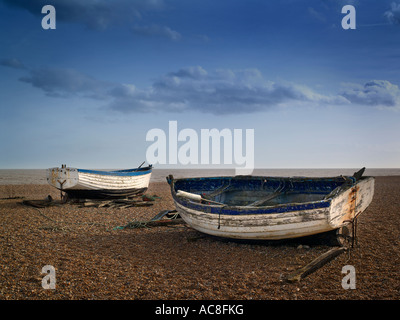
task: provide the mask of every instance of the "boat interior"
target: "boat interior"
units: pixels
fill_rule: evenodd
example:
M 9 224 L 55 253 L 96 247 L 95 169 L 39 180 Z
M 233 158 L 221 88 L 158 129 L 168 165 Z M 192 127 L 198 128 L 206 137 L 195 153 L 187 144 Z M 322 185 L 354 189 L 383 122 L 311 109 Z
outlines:
M 304 203 L 325 200 L 331 198 L 340 192 L 354 185 L 356 178 L 342 176 L 331 178 L 311 178 L 295 177 L 289 178 L 269 177 L 237 176 L 233 177 L 190 178 L 174 180 L 174 188 L 176 192 L 180 190 L 194 194 L 201 195 L 202 199 L 206 204 L 208 199 L 214 203 L 218 203 L 231 206 L 246 206 L 250 207 L 263 206 L 272 206 L 293 203 Z

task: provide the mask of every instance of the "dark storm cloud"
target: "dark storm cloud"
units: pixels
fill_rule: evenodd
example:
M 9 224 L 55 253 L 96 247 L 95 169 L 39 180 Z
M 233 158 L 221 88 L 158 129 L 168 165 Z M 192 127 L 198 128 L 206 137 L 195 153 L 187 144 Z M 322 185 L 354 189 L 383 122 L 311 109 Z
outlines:
M 0 61 L 0 65 L 12 68 L 19 69 L 26 69 L 25 65 L 19 60 L 15 58 L 10 58 L 6 59 L 1 59 Z
M 109 85 L 105 82 L 93 78 L 87 75 L 72 69 L 50 68 L 43 68 L 39 69 L 30 70 L 28 75 L 20 78 L 19 80 L 23 82 L 29 83 L 33 86 L 42 90 L 49 96 L 58 97 L 67 97 L 76 95 L 100 99 L 105 98 L 104 91 Z
M 385 12 L 385 14 L 384 14 L 390 23 L 395 24 L 400 24 L 400 4 L 393 2 L 391 5 L 391 9 Z
M 0 0 L 11 7 L 24 9 L 37 16 L 43 16 L 41 11 L 43 6 L 48 5 L 53 5 L 56 9 L 56 13 L 57 21 L 82 24 L 91 29 L 96 30 L 103 30 L 108 28 L 113 25 L 132 25 L 142 20 L 143 13 L 150 11 L 158 11 L 163 9 L 165 5 L 163 0 L 115 0 L 111 1 L 107 0 L 59 0 L 55 1 L 43 0 Z M 157 28 L 159 33 L 172 38 L 177 36 L 176 32 L 165 26 Z M 142 28 L 142 33 L 147 27 L 142 27 L 136 26 L 136 28 Z M 155 32 L 155 30 L 150 28 L 149 32 Z
M 274 82 L 266 79 L 258 69 L 248 69 L 240 70 L 220 69 L 209 72 L 200 66 L 186 67 L 159 77 L 147 88 L 139 88 L 133 84 L 110 82 L 97 79 L 74 69 L 56 68 L 27 69 L 18 59 L 2 59 L 0 65 L 26 70 L 26 75 L 22 76 L 19 80 L 42 90 L 47 96 L 68 98 L 74 96 L 97 99 L 103 102 L 108 108 L 117 112 L 130 113 L 199 111 L 204 113 L 219 114 L 238 114 L 259 112 L 282 106 L 286 107 L 295 106 L 317 106 L 353 104 L 366 106 L 387 107 L 394 109 L 400 109 L 400 91 L 398 86 L 386 80 L 371 80 L 363 85 L 357 84 L 348 84 L 340 94 L 328 95 L 321 94 L 303 85 L 287 82 Z
M 217 70 L 210 73 L 199 66 L 180 69 L 176 72 L 169 73 L 156 80 L 148 90 L 139 90 L 132 86 L 120 85 L 117 95 L 114 90 L 114 100 L 110 106 L 115 110 L 124 112 L 151 111 L 161 110 L 175 112 L 195 110 L 207 113 L 220 114 L 236 114 L 263 111 L 290 102 L 335 103 L 346 103 L 345 99 L 339 96 L 333 97 L 321 95 L 304 86 L 287 83 L 277 83 L 264 79 L 260 71 L 256 69 L 238 70 Z
M 359 85 L 353 85 L 347 89 L 342 92 L 342 96 L 344 97 L 352 103 L 363 105 L 374 106 L 392 107 L 393 108 L 400 109 L 400 91 L 398 86 L 386 80 L 371 80 L 363 86 Z

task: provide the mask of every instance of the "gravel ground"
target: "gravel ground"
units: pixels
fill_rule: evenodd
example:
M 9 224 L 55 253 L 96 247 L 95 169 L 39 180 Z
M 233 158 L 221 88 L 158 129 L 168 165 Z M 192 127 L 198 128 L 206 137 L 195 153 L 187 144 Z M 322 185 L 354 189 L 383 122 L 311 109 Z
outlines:
M 134 220 L 148 220 L 164 209 L 175 209 L 167 183 L 152 183 L 146 195 L 160 195 L 151 207 L 119 208 L 81 208 L 76 203 L 38 209 L 22 205 L 22 201 L 28 199 L 38 200 L 50 195 L 55 199 L 59 199 L 59 192 L 48 185 L 0 185 L 0 300 L 73 300 L 77 299 L 136 300 L 285 300 L 372 300 L 379 299 L 398 300 L 400 296 L 400 177 L 377 177 L 373 202 L 358 220 L 358 243 L 356 247 L 338 257 L 299 282 L 289 283 L 285 280 L 287 276 L 331 248 L 321 239 L 298 239 L 290 241 L 268 242 L 232 241 L 204 235 L 183 224 L 169 227 L 158 227 L 138 229 L 113 229 Z M 356 288 L 345 290 L 342 286 L 342 268 L 345 264 L 354 266 L 356 273 Z M 54 266 L 56 274 L 56 288 L 47 290 L 42 288 L 42 268 L 46 265 Z

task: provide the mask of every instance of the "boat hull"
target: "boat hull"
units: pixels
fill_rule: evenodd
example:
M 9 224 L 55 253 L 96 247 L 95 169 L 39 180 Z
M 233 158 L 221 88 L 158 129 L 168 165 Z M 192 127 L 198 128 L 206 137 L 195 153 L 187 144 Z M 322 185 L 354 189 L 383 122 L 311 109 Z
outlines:
M 145 168 L 125 170 L 115 171 L 106 171 L 88 170 L 64 167 L 58 168 L 51 168 L 47 170 L 47 179 L 49 184 L 62 191 L 67 193 L 70 198 L 87 198 L 91 199 L 102 198 L 122 198 L 142 194 L 147 191 L 152 171 L 151 166 Z
M 226 238 L 241 239 L 279 240 L 306 236 L 333 230 L 327 222 L 329 213 L 327 208 L 319 209 L 306 210 L 299 212 L 289 212 L 274 214 L 262 215 L 258 214 L 250 215 L 217 215 L 194 210 L 185 207 L 176 202 L 176 208 L 179 214 L 188 225 L 197 230 L 203 233 Z
M 343 190 L 333 197 L 304 203 L 290 203 L 273 206 L 250 207 L 242 206 L 223 206 L 216 204 L 203 204 L 178 197 L 173 183 L 171 183 L 171 189 L 177 211 L 186 223 L 193 228 L 203 233 L 226 238 L 243 239 L 277 240 L 295 238 L 313 235 L 337 229 L 349 223 L 368 207 L 372 200 L 374 189 L 374 178 L 366 177 L 349 187 Z

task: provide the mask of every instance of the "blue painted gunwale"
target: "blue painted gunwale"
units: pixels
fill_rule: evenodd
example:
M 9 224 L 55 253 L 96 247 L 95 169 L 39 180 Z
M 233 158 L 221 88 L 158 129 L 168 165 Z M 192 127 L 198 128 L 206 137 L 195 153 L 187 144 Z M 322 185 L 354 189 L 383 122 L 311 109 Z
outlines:
M 85 173 L 102 175 L 109 176 L 138 176 L 148 174 L 152 172 L 152 167 L 150 164 L 150 166 L 142 168 L 124 169 L 125 170 L 109 171 L 92 170 L 84 169 L 77 169 L 79 173 L 80 172 Z
M 209 185 L 217 184 L 221 187 L 221 182 L 233 181 L 239 184 L 249 184 L 253 183 L 255 186 L 264 180 L 277 184 L 286 181 L 290 183 L 296 183 L 300 182 L 305 183 L 319 184 L 321 187 L 330 185 L 329 190 L 331 191 L 336 187 L 342 185 L 347 181 L 351 181 L 353 186 L 356 180 L 352 177 L 315 178 L 301 177 L 287 178 L 289 177 L 267 177 L 243 176 L 241 177 L 209 177 L 203 178 L 171 179 L 167 176 L 167 181 L 170 185 L 173 198 L 176 202 L 187 208 L 205 213 L 224 215 L 242 215 L 265 214 L 292 212 L 296 212 L 317 209 L 328 208 L 331 203 L 331 199 L 321 200 L 303 203 L 290 203 L 271 206 L 247 208 L 243 206 L 220 206 L 212 204 L 199 203 L 180 197 L 176 197 L 176 184 L 188 185 L 192 184 L 196 185 L 196 183 L 201 184 L 209 183 Z M 330 193 L 325 190 L 320 190 L 317 188 L 311 193 L 318 194 L 325 194 Z M 191 189 L 180 188 L 179 190 L 191 192 Z
M 214 205 L 201 204 L 197 204 L 188 200 L 173 196 L 174 199 L 179 203 L 188 208 L 206 213 L 226 215 L 242 215 L 267 214 L 280 213 L 300 211 L 304 211 L 314 209 L 327 208 L 331 205 L 331 200 L 325 200 L 319 201 L 296 205 L 291 204 L 274 206 L 272 207 L 248 208 L 244 209 L 243 207 L 233 206 L 227 206 L 223 207 Z

